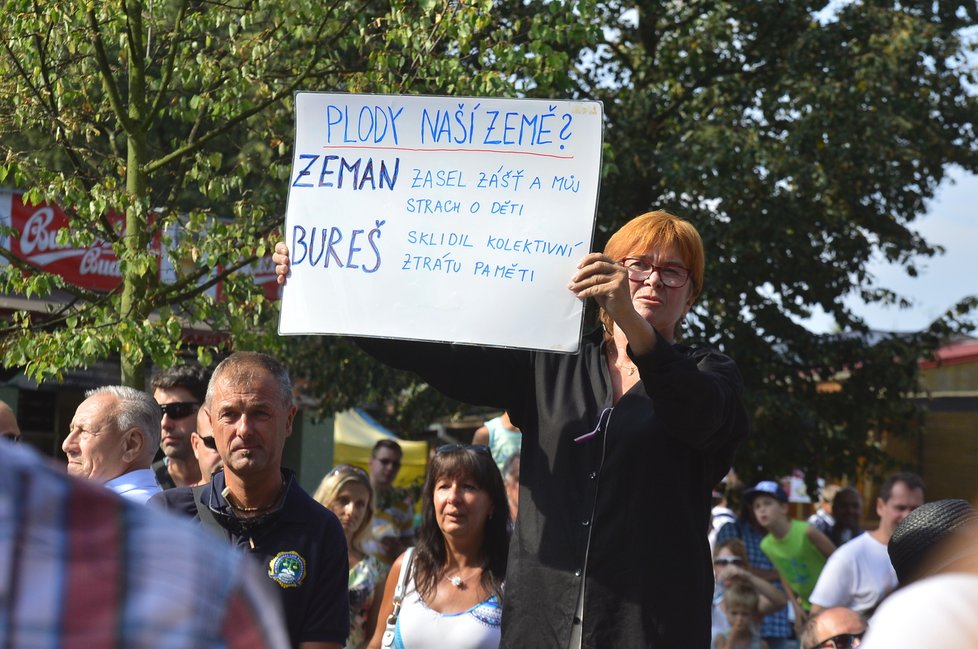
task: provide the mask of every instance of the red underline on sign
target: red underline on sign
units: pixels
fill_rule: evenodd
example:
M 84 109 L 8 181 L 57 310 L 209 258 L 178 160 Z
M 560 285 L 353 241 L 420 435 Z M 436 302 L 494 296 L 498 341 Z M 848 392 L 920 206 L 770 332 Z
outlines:
M 352 149 L 375 150 L 403 151 L 418 152 L 461 152 L 484 153 L 531 156 L 559 159 L 574 159 L 573 155 L 561 155 L 532 152 L 488 149 L 470 149 L 448 148 L 421 148 L 399 147 L 365 146 L 359 145 L 325 145 L 323 149 Z

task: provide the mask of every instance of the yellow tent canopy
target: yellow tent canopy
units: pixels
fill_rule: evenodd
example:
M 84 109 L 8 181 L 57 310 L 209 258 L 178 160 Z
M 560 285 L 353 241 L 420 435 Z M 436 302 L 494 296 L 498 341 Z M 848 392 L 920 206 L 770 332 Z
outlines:
M 405 487 L 414 484 L 420 485 L 424 479 L 428 454 L 428 443 L 423 441 L 409 441 L 400 439 L 358 407 L 337 413 L 334 417 L 334 451 L 333 455 L 335 464 L 349 464 L 359 466 L 369 471 L 368 463 L 374 444 L 381 439 L 392 439 L 400 445 L 403 451 L 402 467 L 394 484 Z

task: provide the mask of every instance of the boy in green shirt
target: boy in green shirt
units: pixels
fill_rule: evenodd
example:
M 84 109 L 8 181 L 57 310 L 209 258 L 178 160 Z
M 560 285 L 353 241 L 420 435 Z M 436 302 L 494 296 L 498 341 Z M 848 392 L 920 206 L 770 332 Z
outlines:
M 744 497 L 753 511 L 758 522 L 768 533 L 761 542 L 761 548 L 778 571 L 782 583 L 794 610 L 796 628 L 802 628 L 812 604 L 808 600 L 828 556 L 836 549 L 828 537 L 813 526 L 801 521 L 788 519 L 788 498 L 784 490 L 775 481 L 762 481 L 745 492 Z

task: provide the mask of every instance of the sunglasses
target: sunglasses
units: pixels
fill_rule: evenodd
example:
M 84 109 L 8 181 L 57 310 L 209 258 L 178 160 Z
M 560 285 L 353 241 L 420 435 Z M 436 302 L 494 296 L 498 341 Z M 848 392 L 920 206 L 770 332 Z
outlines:
M 348 464 L 340 464 L 332 468 L 327 475 L 326 477 L 337 474 L 350 474 L 355 475 L 369 482 L 369 477 L 366 471 L 360 467 Z
M 486 445 L 477 445 L 451 444 L 448 444 L 437 447 L 435 453 L 438 454 L 455 452 L 463 450 L 470 450 L 478 454 L 491 456 L 491 451 Z
M 860 646 L 864 633 L 856 634 L 841 634 L 825 640 L 817 645 L 814 649 L 850 649 Z
M 738 557 L 716 557 L 713 562 L 715 565 L 719 565 L 723 566 L 728 565 L 738 565 L 743 563 L 742 559 Z
M 198 437 L 202 442 L 205 446 L 213 451 L 217 452 L 217 447 L 215 438 L 212 436 L 203 436 L 198 433 Z
M 160 405 L 161 410 L 163 415 L 175 420 L 183 419 L 195 413 L 200 404 L 196 402 L 174 402 Z

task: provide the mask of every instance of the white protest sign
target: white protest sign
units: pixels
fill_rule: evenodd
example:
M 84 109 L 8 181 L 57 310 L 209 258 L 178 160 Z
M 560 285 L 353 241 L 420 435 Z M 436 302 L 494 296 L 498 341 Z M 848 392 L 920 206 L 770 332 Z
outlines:
M 438 341 L 571 352 L 578 350 L 584 306 L 566 287 L 580 259 L 589 252 L 595 217 L 602 144 L 601 103 L 520 99 L 297 93 L 295 150 L 286 217 L 285 240 L 290 249 L 291 274 L 283 294 L 280 334 L 323 333 Z

